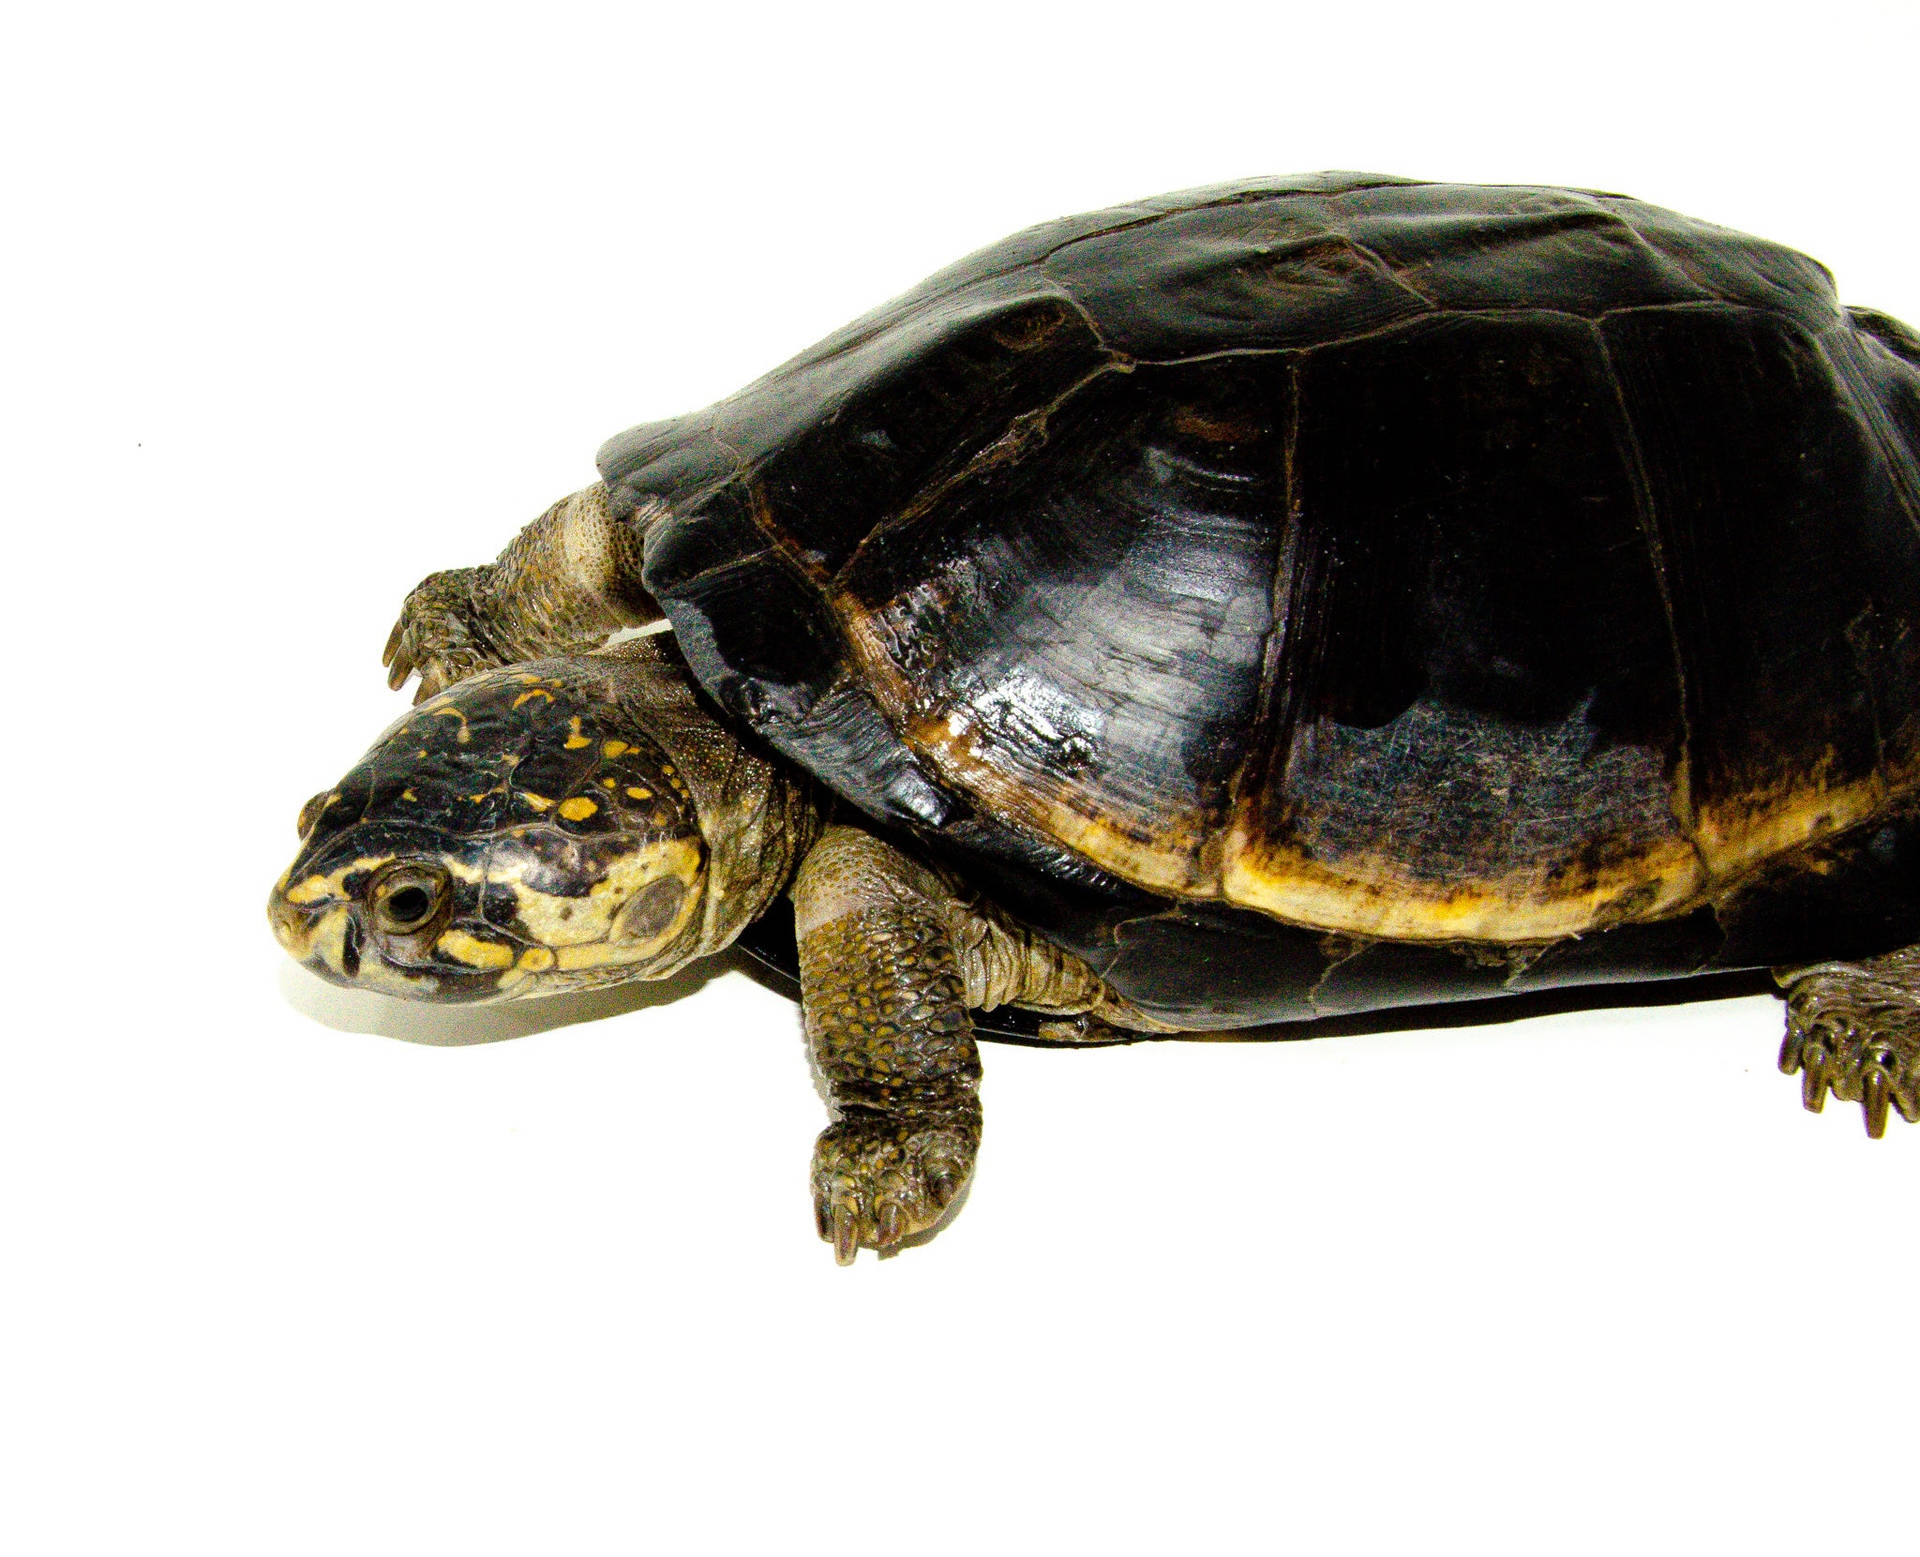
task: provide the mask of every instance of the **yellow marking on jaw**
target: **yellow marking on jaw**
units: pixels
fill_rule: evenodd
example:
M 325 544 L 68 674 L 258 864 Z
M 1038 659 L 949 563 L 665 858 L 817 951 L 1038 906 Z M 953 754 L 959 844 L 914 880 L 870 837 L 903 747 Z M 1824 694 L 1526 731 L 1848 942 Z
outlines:
M 628 966 L 645 959 L 650 948 L 668 945 L 698 912 L 705 895 L 699 888 L 704 874 L 703 849 L 694 839 L 675 839 L 657 849 L 644 850 L 618 861 L 581 897 L 567 897 L 540 891 L 509 871 L 495 870 L 489 884 L 511 890 L 515 894 L 517 921 L 530 939 L 555 954 L 559 971 L 604 967 Z M 665 875 L 686 883 L 688 891 L 673 925 L 643 948 L 611 940 L 618 913 L 647 885 Z
M 599 941 L 561 947 L 558 956 L 558 965 L 561 970 L 568 972 L 628 964 L 637 960 L 623 948 L 615 947 L 604 941 Z
M 514 955 L 510 948 L 500 943 L 480 939 L 462 930 L 448 930 L 439 938 L 438 948 L 453 959 L 472 967 L 481 968 L 504 969 L 513 963 Z
M 287 942 L 288 950 L 301 961 L 319 961 L 337 973 L 342 971 L 345 932 L 350 918 L 349 905 L 340 902 L 313 924 L 304 939 L 296 938 Z M 406 998 L 419 998 L 437 991 L 441 981 L 432 975 L 412 974 L 395 969 L 377 956 L 365 955 L 351 981 L 357 986 Z
M 531 947 L 523 951 L 517 965 L 520 969 L 530 972 L 546 971 L 554 966 L 555 954 L 546 947 Z
M 614 758 L 634 749 L 630 744 L 618 739 L 609 739 L 603 743 L 602 750 L 604 756 L 608 758 Z
M 537 697 L 546 699 L 550 704 L 553 700 L 552 694 L 542 688 L 534 688 L 518 695 L 514 700 L 511 706 L 515 709 L 532 699 Z
M 575 716 L 569 719 L 569 734 L 564 744 L 566 749 L 574 750 L 581 749 L 590 745 L 592 741 L 581 734 L 581 720 L 579 716 Z
M 583 821 L 595 814 L 598 808 L 594 801 L 585 797 L 572 797 L 560 803 L 558 809 L 559 815 L 567 820 L 576 822 Z

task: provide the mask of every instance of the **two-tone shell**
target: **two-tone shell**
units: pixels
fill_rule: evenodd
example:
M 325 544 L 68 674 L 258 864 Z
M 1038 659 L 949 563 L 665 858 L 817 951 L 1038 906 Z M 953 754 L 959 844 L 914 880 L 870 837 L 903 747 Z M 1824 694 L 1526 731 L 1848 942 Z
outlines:
M 1094 962 L 1123 994 L 1185 1026 L 1225 1025 L 1565 983 L 1871 953 L 1920 940 L 1913 794 L 1920 760 L 1920 339 L 1890 319 L 1837 305 L 1828 273 L 1800 254 L 1613 195 L 1329 176 L 1189 193 L 1050 224 L 978 253 L 710 410 L 613 439 L 600 461 L 619 508 L 646 525 L 646 580 L 671 617 L 691 668 L 719 704 L 869 814 L 946 858 L 1007 907 Z

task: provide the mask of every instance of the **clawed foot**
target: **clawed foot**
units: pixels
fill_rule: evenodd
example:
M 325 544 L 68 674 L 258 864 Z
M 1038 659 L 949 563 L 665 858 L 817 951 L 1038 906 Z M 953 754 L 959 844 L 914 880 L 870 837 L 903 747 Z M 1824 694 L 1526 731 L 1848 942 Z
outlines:
M 1788 1031 L 1778 1059 L 1783 1073 L 1801 1073 L 1803 1103 L 1809 1111 L 1821 1112 L 1829 1087 L 1837 1099 L 1861 1103 L 1869 1136 L 1883 1137 L 1891 1106 L 1910 1122 L 1920 1121 L 1920 1014 L 1868 964 L 1834 964 L 1811 970 L 1794 981 L 1788 1003 Z
M 421 702 L 461 680 L 506 662 L 493 649 L 482 626 L 477 594 L 492 569 L 479 567 L 444 571 L 430 575 L 408 595 L 383 652 L 383 663 L 389 667 L 389 685 L 397 690 L 414 671 L 420 675 L 414 701 Z
M 963 1188 L 972 1171 L 979 1135 L 978 1121 L 900 1118 L 863 1111 L 851 1112 L 820 1135 L 815 1148 L 812 1180 L 817 1224 L 821 1238 L 832 1243 L 837 1263 L 851 1265 L 859 1248 L 868 1247 L 884 1252 L 936 1224 Z

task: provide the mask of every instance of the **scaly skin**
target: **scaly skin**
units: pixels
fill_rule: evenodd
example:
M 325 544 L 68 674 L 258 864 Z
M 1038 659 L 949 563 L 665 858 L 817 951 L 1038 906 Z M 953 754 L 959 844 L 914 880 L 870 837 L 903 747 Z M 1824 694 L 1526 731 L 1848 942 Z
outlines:
M 818 1227 L 844 1265 L 864 1246 L 885 1250 L 936 1225 L 972 1173 L 980 1136 L 979 1061 L 966 1004 L 966 986 L 948 926 L 948 897 L 937 877 L 884 844 L 850 827 L 830 827 L 802 865 L 793 888 L 806 1028 L 820 1074 L 839 1117 L 816 1144 L 812 1181 Z
M 608 510 L 605 485 L 596 484 L 557 503 L 526 527 L 493 564 L 432 573 L 408 595 L 383 653 L 391 687 L 399 688 L 415 670 L 419 675 L 416 703 L 470 676 L 514 662 L 589 652 L 616 630 L 659 620 L 662 612 L 641 584 L 640 520 L 615 518 Z
M 1910 1122 L 1920 1123 L 1920 947 L 1911 947 L 1859 963 L 1828 963 L 1777 972 L 1775 977 L 1787 990 L 1787 1034 L 1778 1060 L 1784 1073 L 1801 1072 L 1803 1102 L 1810 1111 L 1821 1112 L 1829 1086 L 1840 1100 L 1861 1103 L 1869 1136 L 1883 1137 L 1891 1106 Z

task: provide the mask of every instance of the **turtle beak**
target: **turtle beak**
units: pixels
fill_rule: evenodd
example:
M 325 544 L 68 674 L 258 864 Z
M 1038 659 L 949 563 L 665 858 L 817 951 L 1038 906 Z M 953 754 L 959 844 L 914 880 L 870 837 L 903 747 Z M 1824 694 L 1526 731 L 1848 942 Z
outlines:
M 302 962 L 309 962 L 314 954 L 314 930 L 327 904 L 311 907 L 290 902 L 285 895 L 287 880 L 284 876 L 274 887 L 267 906 L 268 919 L 276 939 L 291 956 Z

